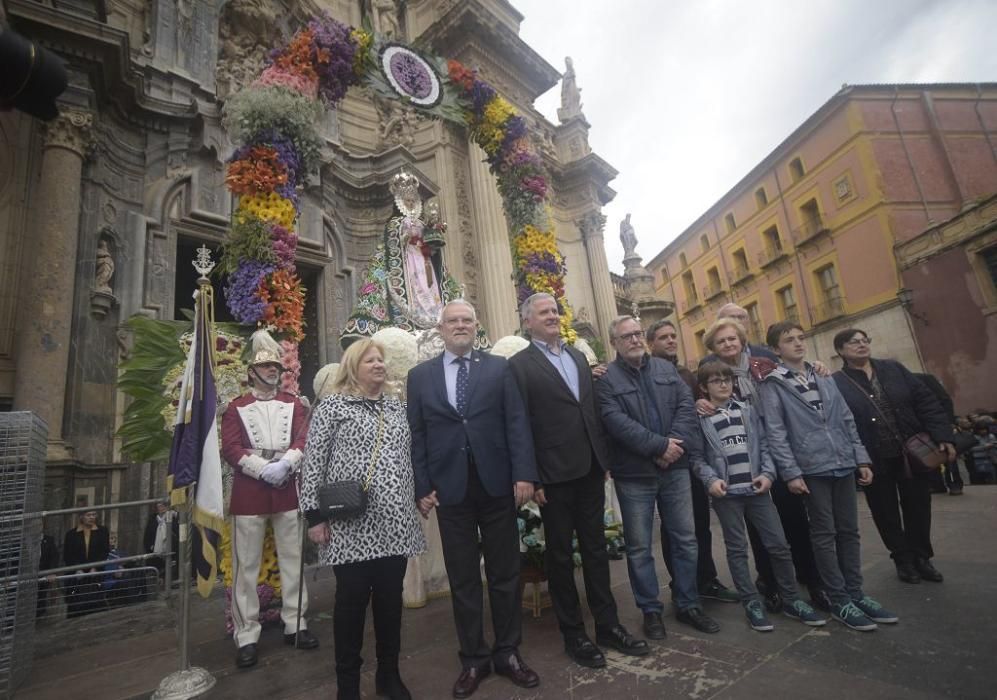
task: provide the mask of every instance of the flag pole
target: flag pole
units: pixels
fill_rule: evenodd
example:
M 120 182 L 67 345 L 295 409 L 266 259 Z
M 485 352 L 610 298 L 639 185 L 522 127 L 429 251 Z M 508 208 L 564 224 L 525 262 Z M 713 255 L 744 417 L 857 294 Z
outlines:
M 191 585 L 191 558 L 190 537 L 194 491 L 188 485 L 184 490 L 183 504 L 179 508 L 180 517 L 179 538 L 179 581 L 180 591 L 179 624 L 180 669 L 172 673 L 162 680 L 152 696 L 152 700 L 184 700 L 202 696 L 215 686 L 216 680 L 206 669 L 190 665 L 189 650 L 190 595 Z M 198 250 L 198 258 L 192 263 L 199 275 L 197 282 L 199 290 L 195 300 L 195 335 L 206 332 L 207 320 L 204 305 L 208 294 L 204 294 L 205 288 L 210 289 L 210 281 L 207 276 L 215 265 L 211 262 L 208 249 L 203 246 Z M 211 362 L 206 371 L 211 371 Z

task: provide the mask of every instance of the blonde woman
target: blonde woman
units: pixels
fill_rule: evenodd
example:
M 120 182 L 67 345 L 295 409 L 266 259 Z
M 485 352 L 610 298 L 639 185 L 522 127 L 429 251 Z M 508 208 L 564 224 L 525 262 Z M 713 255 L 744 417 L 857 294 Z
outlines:
M 334 621 L 336 671 L 339 698 L 359 698 L 363 637 L 368 601 L 372 603 L 377 649 L 376 693 L 391 698 L 411 697 L 399 674 L 399 662 L 403 580 L 408 558 L 425 552 L 426 544 L 416 511 L 410 444 L 411 436 L 403 402 L 383 395 L 386 373 L 383 347 L 376 341 L 361 338 L 349 346 L 341 361 L 330 394 L 314 408 L 305 453 L 301 506 L 309 525 L 309 538 L 320 546 L 319 563 L 332 566 L 337 580 Z M 319 508 L 319 490 L 323 484 L 354 479 L 367 486 L 368 503 L 364 512 L 353 518 L 327 521 Z

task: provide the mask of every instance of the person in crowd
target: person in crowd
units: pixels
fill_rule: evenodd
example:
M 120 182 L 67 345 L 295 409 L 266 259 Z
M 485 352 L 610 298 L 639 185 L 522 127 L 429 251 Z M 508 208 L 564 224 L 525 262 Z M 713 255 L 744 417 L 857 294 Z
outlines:
M 88 511 L 81 514 L 77 526 L 65 533 L 63 549 L 63 558 L 65 566 L 77 566 L 76 576 L 68 582 L 67 603 L 67 617 L 75 617 L 105 609 L 106 601 L 100 587 L 100 577 L 96 575 L 107 558 L 110 550 L 109 534 L 107 529 L 97 523 L 97 511 Z
M 54 537 L 42 532 L 39 543 L 39 572 L 59 567 L 59 552 Z M 48 605 L 50 593 L 54 590 L 57 579 L 56 574 L 47 574 L 44 580 L 39 581 L 36 609 L 36 617 L 40 618 L 45 614 Z
M 853 630 L 873 631 L 879 623 L 897 623 L 898 617 L 863 592 L 856 490 L 856 471 L 858 485 L 867 486 L 874 481 L 870 457 L 859 436 L 853 416 L 832 378 L 818 376 L 812 364 L 806 361 L 806 346 L 802 327 L 794 321 L 784 321 L 769 326 L 767 341 L 780 357 L 780 365 L 766 376 L 760 386 L 770 452 L 779 474 L 792 493 L 804 497 L 810 524 L 810 536 L 824 589 L 830 599 L 832 617 Z
M 995 467 L 997 467 L 997 439 L 990 430 L 990 423 L 979 419 L 972 428 L 977 441 L 967 454 L 972 460 L 972 472 L 975 476 L 977 483 L 986 484 L 995 482 Z
M 698 549 L 697 580 L 700 598 L 710 599 L 726 602 L 735 603 L 739 601 L 739 596 L 719 581 L 716 567 L 713 557 L 709 502 L 705 488 L 694 480 L 691 489 L 694 522 Z M 663 359 L 673 364 L 682 379 L 689 387 L 694 396 L 697 394 L 698 383 L 695 375 L 678 361 L 678 338 L 677 329 L 671 321 L 663 319 L 651 325 L 646 332 L 647 344 L 652 356 Z M 674 575 L 670 552 L 670 539 L 667 535 L 664 518 L 662 518 L 660 539 L 664 560 L 670 575 L 674 581 Z
M 222 418 L 222 455 L 234 471 L 229 510 L 232 520 L 232 563 L 234 574 L 232 598 L 233 634 L 237 648 L 236 665 L 240 668 L 253 667 L 258 659 L 257 644 L 261 631 L 257 585 L 267 521 L 271 521 L 277 551 L 282 591 L 281 617 L 285 643 L 301 649 L 316 649 L 320 642 L 307 628 L 306 616 L 308 601 L 307 590 L 300 574 L 302 527 L 298 514 L 297 476 L 307 433 L 307 410 L 297 397 L 280 390 L 280 377 L 284 369 L 280 361 L 279 346 L 262 331 L 256 331 L 253 342 L 253 356 L 248 368 L 250 391 L 230 402 Z
M 945 465 L 944 473 L 940 472 L 933 474 L 935 487 L 933 491 L 940 493 L 948 492 L 951 496 L 963 495 L 964 485 L 958 466 L 958 454 Z M 953 438 L 956 427 L 956 418 L 952 399 L 942 384 L 934 375 L 927 373 L 913 373 L 932 393 L 939 403 L 953 431 Z
M 769 554 L 783 603 L 782 613 L 809 626 L 821 626 L 827 622 L 807 603 L 799 599 L 791 553 L 769 490 L 778 477 L 770 455 L 761 418 L 757 408 L 733 398 L 733 371 L 729 365 L 719 360 L 703 364 L 698 371 L 698 383 L 701 390 L 717 410 L 712 415 L 700 416 L 703 449 L 693 456 L 696 473 L 708 490 L 722 527 L 729 568 L 750 625 L 756 631 L 771 631 L 774 627 L 769 620 L 748 566 L 748 543 L 745 522 L 752 522 Z
M 765 345 L 749 344 L 747 340 L 747 329 L 751 324 L 750 316 L 746 309 L 734 303 L 726 303 L 719 309 L 716 320 L 725 319 L 731 319 L 739 323 L 745 331 L 745 338 L 742 344 L 741 351 L 749 358 L 763 358 L 778 363 L 778 358 L 772 350 Z M 700 365 L 720 359 L 718 350 L 707 346 L 711 353 L 707 355 L 700 361 Z
M 604 425 L 609 436 L 614 459 L 612 472 L 619 500 L 625 535 L 629 578 L 637 606 L 643 612 L 645 632 L 651 637 L 663 635 L 662 606 L 652 550 L 652 531 L 655 506 L 660 513 L 670 541 L 674 578 L 673 596 L 677 620 L 706 633 L 718 633 L 720 626 L 702 611 L 697 584 L 698 551 L 693 520 L 689 452 L 699 438 L 692 394 L 671 363 L 649 355 L 640 324 L 632 316 L 619 316 L 611 322 L 610 335 L 617 356 L 597 383 L 597 392 Z
M 102 568 L 106 573 L 102 578 L 100 585 L 109 606 L 114 607 L 140 602 L 145 599 L 146 589 L 145 581 L 141 571 L 137 570 L 134 562 L 118 563 L 116 560 L 126 557 L 127 553 L 119 547 L 117 534 L 109 534 L 109 550 L 107 558 L 108 563 Z
M 478 325 L 473 305 L 456 299 L 444 306 L 437 326 L 444 342 L 445 352 L 412 368 L 407 378 L 408 418 L 412 435 L 412 459 L 419 510 L 426 517 L 435 506 L 450 587 L 462 670 L 452 690 L 456 699 L 472 696 L 494 665 L 496 672 L 523 688 L 537 688 L 541 679 L 520 657 L 521 607 L 519 537 L 516 517 L 518 507 L 531 499 L 538 478 L 528 416 L 511 369 L 504 358 L 472 350 Z M 491 650 L 485 642 L 483 624 L 483 597 L 480 562 L 483 553 L 495 639 Z
M 319 563 L 332 566 L 337 581 L 333 619 L 338 697 L 342 700 L 359 699 L 364 632 L 369 602 L 372 609 L 376 641 L 377 669 L 375 679 L 377 695 L 399 700 L 412 698 L 400 675 L 399 662 L 401 643 L 402 589 L 408 558 L 425 552 L 426 544 L 416 511 L 411 456 L 411 436 L 404 405 L 400 400 L 383 394 L 386 372 L 383 347 L 371 338 L 354 341 L 344 353 L 327 397 L 317 404 L 312 414 L 304 460 L 301 506 L 309 524 L 308 537 L 320 546 Z M 365 512 L 354 518 L 329 520 L 320 509 L 319 491 L 324 484 L 355 479 L 366 487 L 368 502 Z
M 921 580 L 941 582 L 944 576 L 930 562 L 934 554 L 931 541 L 931 475 L 911 470 L 904 454 L 904 441 L 918 433 L 928 433 L 950 463 L 955 456 L 952 429 L 943 409 L 929 389 L 899 362 L 872 358 L 870 337 L 862 329 L 848 328 L 836 334 L 833 340 L 835 349 L 844 361 L 843 368 L 834 374 L 834 378 L 853 415 L 863 443 L 870 454 L 876 478 L 864 491 L 878 531 L 894 562 L 900 581 L 919 584 Z
M 704 345 L 712 351 L 717 359 L 729 365 L 734 373 L 733 397 L 740 402 L 752 405 L 764 416 L 764 408 L 757 398 L 757 384 L 765 374 L 775 368 L 778 356 L 769 348 L 764 355 L 759 347 L 748 345 L 746 332 L 742 323 L 734 318 L 722 317 L 709 327 L 704 335 Z M 829 609 L 829 603 L 823 590 L 811 543 L 807 514 L 802 499 L 791 494 L 782 480 L 777 480 L 770 491 L 792 552 L 797 579 L 807 587 L 812 602 L 822 609 Z M 755 527 L 749 521 L 747 528 L 759 578 L 756 584 L 765 597 L 766 605 L 771 612 L 778 613 L 783 607 L 775 574 L 766 549 Z M 709 401 L 702 398 L 697 401 L 697 409 L 700 415 L 711 415 L 715 409 Z M 815 371 L 820 375 L 820 369 L 815 366 Z
M 179 547 L 179 519 L 166 501 L 162 500 L 155 503 L 155 510 L 150 515 L 145 528 L 143 542 L 145 552 L 158 555 L 149 561 L 158 570 L 160 578 L 165 575 L 166 557 L 168 552 L 173 580 L 177 581 L 177 554 Z
M 560 315 L 555 297 L 543 292 L 528 297 L 521 306 L 521 319 L 531 338 L 531 344 L 509 360 L 530 419 L 540 483 L 533 495 L 541 509 L 546 543 L 545 562 L 552 601 L 568 655 L 579 665 L 595 668 L 606 666 L 603 652 L 587 637 L 575 580 L 572 535 L 577 535 L 589 608 L 595 620 L 597 643 L 631 656 L 645 656 L 650 650 L 646 641 L 634 638 L 620 623 L 612 591 L 604 524 L 606 471 L 612 466 L 596 404 L 593 381 L 584 355 L 561 340 Z

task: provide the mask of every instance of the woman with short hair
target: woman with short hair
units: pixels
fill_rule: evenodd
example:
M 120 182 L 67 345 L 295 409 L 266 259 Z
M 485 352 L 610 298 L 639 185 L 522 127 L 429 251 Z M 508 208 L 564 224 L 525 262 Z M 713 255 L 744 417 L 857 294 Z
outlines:
M 931 485 L 930 474 L 912 470 L 904 454 L 904 441 L 919 433 L 928 433 L 950 462 L 955 456 L 951 427 L 941 405 L 929 389 L 898 361 L 872 358 L 870 336 L 859 328 L 848 328 L 836 334 L 832 343 L 843 361 L 843 368 L 834 374 L 834 378 L 855 419 L 859 435 L 872 460 L 874 475 L 873 483 L 865 488 L 866 498 L 882 540 L 891 553 L 900 580 L 912 584 L 925 580 L 941 582 L 944 576 L 930 562 L 934 554 L 930 537 L 931 515 Z
M 337 582 L 333 617 L 338 698 L 359 698 L 363 637 L 368 601 L 373 609 L 378 668 L 375 677 L 377 694 L 396 699 L 411 697 L 400 676 L 399 663 L 403 581 L 408 558 L 425 552 L 426 542 L 417 516 L 411 460 L 411 435 L 403 402 L 382 393 L 386 376 L 383 346 L 374 340 L 360 339 L 349 346 L 340 363 L 330 394 L 317 404 L 313 412 L 306 445 L 301 505 L 309 524 L 308 537 L 320 546 L 319 563 L 332 566 Z M 368 505 L 363 513 L 353 518 L 330 520 L 320 509 L 319 491 L 323 485 L 344 480 L 358 480 L 367 490 Z

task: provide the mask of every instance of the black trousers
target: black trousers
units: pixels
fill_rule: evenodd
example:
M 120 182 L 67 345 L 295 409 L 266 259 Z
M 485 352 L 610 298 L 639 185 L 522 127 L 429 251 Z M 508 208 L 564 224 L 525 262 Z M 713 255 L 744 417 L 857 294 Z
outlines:
M 593 457 L 593 467 L 587 476 L 565 482 L 544 485 L 544 492 L 547 503 L 541 509 L 546 541 L 545 564 L 553 606 L 562 633 L 567 640 L 586 633 L 575 578 L 572 542 L 573 533 L 577 532 L 586 597 L 598 631 L 609 630 L 618 624 L 617 606 L 611 591 L 609 562 L 605 537 L 605 476 Z
M 906 476 L 902 458 L 883 459 L 875 466 L 873 483 L 865 487 L 865 495 L 878 531 L 892 558 L 898 562 L 913 563 L 916 558 L 929 559 L 934 556 L 930 535 L 931 523 L 931 484 L 928 475 L 915 473 L 910 479 Z
M 791 550 L 797 581 L 808 587 L 821 587 L 821 580 L 817 567 L 811 542 L 809 522 L 803 498 L 792 494 L 782 479 L 777 479 L 773 484 L 771 492 L 786 538 Z M 777 591 L 778 587 L 769 555 L 753 525 L 749 521 L 747 529 L 758 574 L 768 591 Z
M 691 488 L 695 532 L 698 548 L 697 573 L 697 586 L 702 589 L 718 577 L 717 571 L 712 554 L 712 536 L 710 526 L 710 512 L 708 496 L 705 486 L 697 479 L 693 478 Z M 674 581 L 674 576 L 670 553 L 670 540 L 665 524 L 665 520 L 662 516 L 660 528 L 660 539 L 663 558 L 670 576 Z
M 403 580 L 407 566 L 407 558 L 399 556 L 392 556 L 365 561 L 334 565 L 333 570 L 336 577 L 336 591 L 334 609 L 334 635 L 337 682 L 339 688 L 359 688 L 360 676 L 363 659 L 361 655 L 368 603 L 372 606 L 376 643 L 376 656 L 379 668 L 397 668 L 400 649 L 400 638 Z
M 497 497 L 491 497 L 483 487 L 473 464 L 469 464 L 468 485 L 464 500 L 457 505 L 439 506 L 437 512 L 444 558 L 451 590 L 451 597 L 460 648 L 459 654 L 463 667 L 487 668 L 492 658 L 499 667 L 507 665 L 510 655 L 517 652 L 521 641 L 521 612 L 519 536 L 515 500 L 513 494 Z M 483 624 L 483 590 L 479 564 L 481 553 L 484 557 L 495 642 L 491 649 L 485 644 Z

